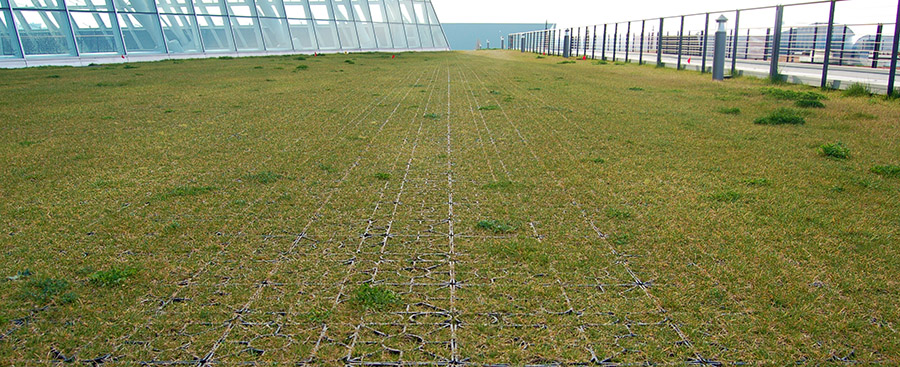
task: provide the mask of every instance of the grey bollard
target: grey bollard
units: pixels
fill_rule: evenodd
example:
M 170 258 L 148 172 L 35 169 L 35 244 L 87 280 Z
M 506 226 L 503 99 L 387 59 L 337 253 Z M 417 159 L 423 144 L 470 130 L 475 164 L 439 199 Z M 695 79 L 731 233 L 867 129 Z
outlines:
M 713 80 L 720 81 L 724 80 L 724 71 L 726 47 L 726 34 L 725 25 L 728 19 L 723 15 L 716 20 L 718 24 L 718 29 L 715 35 L 715 43 L 713 69 Z
M 525 51 L 525 35 L 521 36 L 520 42 L 521 52 L 524 53 Z
M 571 55 L 571 40 L 570 36 L 569 31 L 570 30 L 566 29 L 563 44 L 564 44 L 563 53 L 563 57 L 568 59 Z

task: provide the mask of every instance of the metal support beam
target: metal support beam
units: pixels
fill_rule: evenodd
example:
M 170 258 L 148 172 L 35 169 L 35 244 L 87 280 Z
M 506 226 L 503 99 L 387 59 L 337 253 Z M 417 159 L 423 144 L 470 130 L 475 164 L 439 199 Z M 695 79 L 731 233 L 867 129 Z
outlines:
M 631 43 L 631 38 L 630 40 L 631 34 L 631 22 L 629 21 L 628 23 L 625 40 L 626 44 L 625 45 L 626 50 L 625 55 L 625 63 L 629 62 L 630 49 Z
M 832 0 L 830 4 L 830 8 L 829 19 L 826 32 L 826 42 L 824 59 L 822 72 L 821 83 L 821 88 L 827 88 L 827 78 L 830 61 L 831 51 L 832 47 L 833 31 L 835 11 L 836 0 Z
M 681 15 L 681 22 L 680 29 L 678 35 L 678 50 L 677 65 L 676 69 L 679 70 L 681 69 L 682 56 L 683 46 L 683 39 L 684 23 L 685 17 Z
M 641 32 L 641 36 L 639 52 L 639 65 L 643 64 L 644 45 L 645 37 L 645 31 L 646 21 L 642 20 Z
M 900 47 L 900 1 L 898 1 L 898 6 L 896 19 L 895 24 L 895 29 L 893 41 L 893 49 L 891 59 L 888 87 L 888 96 L 897 96 L 894 86 L 896 75 L 897 64 L 898 58 L 898 47 Z
M 736 64 L 737 56 L 737 52 L 739 36 L 740 10 L 737 10 L 736 13 L 735 20 L 734 37 L 732 53 L 731 74 L 733 77 L 737 72 Z M 747 48 L 749 49 L 749 30 L 748 28 Z
M 877 28 L 875 43 L 873 50 L 873 57 L 872 68 L 878 68 L 878 63 L 879 55 L 881 51 L 882 36 L 883 30 L 883 24 L 879 24 Z
M 662 45 L 663 43 L 662 34 L 664 23 L 664 18 L 660 18 L 659 27 L 657 34 L 657 44 L 658 42 L 657 49 L 657 67 L 663 66 L 662 59 Z
M 616 60 L 617 46 L 618 40 L 618 36 L 617 32 L 618 28 L 618 23 L 616 23 L 614 28 L 613 43 L 613 47 L 612 52 L 613 50 L 612 61 L 615 62 Z
M 706 72 L 707 59 L 708 51 L 708 46 L 709 34 L 708 36 L 709 28 L 709 22 L 710 14 L 706 12 L 705 19 L 705 27 L 703 33 L 702 56 L 701 74 Z
M 601 55 L 601 59 L 605 61 L 606 59 L 606 53 L 607 33 L 607 24 L 604 24 L 603 29 L 603 35 Z
M 592 48 L 591 57 L 592 60 L 595 59 L 596 44 L 597 36 L 597 27 L 596 24 L 593 28 L 593 38 L 591 48 Z
M 783 21 L 784 7 L 780 5 L 776 7 L 776 15 L 772 45 L 772 58 L 770 63 L 769 80 L 779 80 L 778 66 L 780 57 L 780 51 L 782 31 Z

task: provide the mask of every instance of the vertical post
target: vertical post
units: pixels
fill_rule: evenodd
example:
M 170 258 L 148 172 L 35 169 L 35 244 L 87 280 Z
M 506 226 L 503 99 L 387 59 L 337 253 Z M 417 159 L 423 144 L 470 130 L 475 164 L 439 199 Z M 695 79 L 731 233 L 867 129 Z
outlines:
M 897 17 L 895 23 L 895 29 L 893 41 L 893 50 L 892 52 L 888 86 L 888 96 L 896 96 L 897 94 L 894 88 L 895 79 L 896 75 L 898 52 L 898 47 L 900 47 L 900 1 L 898 1 Z
M 846 42 L 847 31 L 847 27 L 845 24 L 843 27 L 842 36 L 841 47 L 839 61 L 839 65 L 843 65 L 844 59 L 844 54 Z
M 874 48 L 873 60 L 872 64 L 872 68 L 878 68 L 878 63 L 879 55 L 881 51 L 882 36 L 883 30 L 883 24 L 878 24 Z
M 605 61 L 606 59 L 606 52 L 607 32 L 607 24 L 604 24 L 603 29 L 603 38 L 602 42 L 601 59 Z
M 12 28 L 17 41 L 18 49 L 18 56 L 21 56 L 24 61 L 25 57 L 24 49 L 17 25 L 17 21 L 15 17 L 15 13 L 12 11 L 11 4 L 6 0 L 0 0 L 2 2 L 6 4 L 6 8 L 10 10 L 10 18 L 11 22 L 10 25 Z
M 739 39 L 740 10 L 736 10 L 734 34 L 735 38 L 733 44 L 732 54 L 731 73 L 732 76 L 736 75 L 736 69 L 737 51 Z M 747 49 L 749 49 L 749 28 L 748 30 L 747 45 Z
M 641 37 L 639 51 L 639 65 L 642 65 L 643 63 L 644 46 L 645 32 L 646 20 L 642 20 L 641 33 Z
M 597 36 L 597 28 L 596 24 L 593 28 L 593 34 L 592 47 L 591 58 L 592 60 L 595 59 L 596 44 Z
M 616 60 L 617 47 L 618 39 L 618 32 L 617 34 L 618 27 L 618 23 L 615 24 L 613 39 L 613 50 L 612 61 L 615 62 Z
M 832 0 L 830 4 L 830 8 L 829 19 L 826 32 L 826 38 L 825 53 L 823 62 L 823 66 L 821 82 L 821 88 L 826 88 L 827 84 L 827 76 L 830 63 L 830 59 L 832 46 L 833 30 L 835 11 L 836 0 Z
M 747 37 L 745 41 L 745 56 L 744 60 L 749 59 L 749 47 L 751 32 L 751 31 L 748 27 L 747 33 Z M 733 58 L 733 70 L 734 72 L 734 67 L 735 61 Z
M 795 46 L 794 41 L 795 43 L 794 31 L 795 31 L 793 27 L 791 27 L 790 29 L 789 27 L 788 46 L 787 50 L 788 60 L 786 61 L 790 62 L 792 61 L 790 57 L 791 57 L 795 48 Z
M 720 81 L 724 80 L 724 69 L 726 50 L 726 38 L 725 23 L 727 22 L 727 18 L 723 15 L 716 20 L 718 24 L 718 29 L 715 35 L 715 43 L 713 67 L 713 80 Z
M 565 46 L 563 49 L 563 56 L 564 58 L 568 58 L 570 57 L 571 47 L 570 49 L 571 44 L 570 35 L 570 30 L 566 28 L 565 32 L 564 41 L 563 41 Z
M 521 53 L 525 53 L 526 50 L 525 45 L 525 41 L 526 37 L 525 35 L 521 35 L 519 39 Z
M 780 55 L 780 51 L 782 32 L 784 7 L 780 5 L 776 7 L 776 15 L 772 47 L 772 59 L 771 59 L 769 75 L 770 80 L 778 80 L 778 66 Z
M 657 67 L 663 67 L 662 58 L 662 51 L 663 39 L 662 34 L 664 23 L 664 18 L 660 18 L 659 29 L 657 33 Z
M 815 26 L 814 29 L 814 34 L 812 48 L 811 47 L 810 61 L 811 63 L 815 63 L 815 57 L 816 51 L 818 47 L 818 40 L 819 26 Z
M 764 42 L 763 59 L 765 61 L 769 60 L 768 59 L 770 44 L 770 37 L 771 29 L 767 27 L 766 33 L 765 44 Z
M 685 17 L 681 15 L 681 22 L 680 29 L 678 35 L 678 53 L 676 69 L 679 70 L 681 69 L 682 54 L 683 46 L 683 41 L 684 21 Z
M 583 54 L 585 56 L 587 56 L 587 51 L 588 43 L 590 38 L 589 27 L 587 26 L 585 26 L 585 35 L 583 43 L 584 47 Z
M 65 21 L 68 25 L 70 38 L 72 49 L 75 53 L 75 56 L 80 56 L 80 51 L 77 40 L 75 36 L 73 23 L 66 4 L 64 0 L 61 4 L 62 4 L 65 15 Z M 10 12 L 13 17 L 15 16 L 14 11 L 10 7 Z M 159 21 L 158 16 L 156 21 Z M 161 24 L 160 27 L 161 30 Z
M 630 40 L 631 32 L 630 34 L 631 28 L 631 22 L 629 21 L 628 23 L 625 42 L 626 42 L 625 49 L 626 47 L 625 59 L 625 63 L 629 62 L 630 49 L 631 43 L 631 38 Z
M 708 44 L 709 37 L 708 33 L 710 13 L 706 13 L 705 18 L 705 27 L 703 33 L 702 54 L 702 58 L 701 73 L 705 73 L 706 71 L 707 60 Z

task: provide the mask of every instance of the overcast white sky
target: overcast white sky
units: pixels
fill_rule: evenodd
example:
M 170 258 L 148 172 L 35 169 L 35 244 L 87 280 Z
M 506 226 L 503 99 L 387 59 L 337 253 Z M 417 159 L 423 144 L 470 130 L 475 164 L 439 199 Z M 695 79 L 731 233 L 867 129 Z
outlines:
M 580 26 L 702 12 L 809 2 L 808 0 L 663 0 L 431 0 L 441 21 L 447 23 L 542 23 L 546 21 L 564 26 Z M 849 0 L 837 3 L 836 21 L 842 23 L 895 23 L 898 0 Z M 789 25 L 799 25 L 819 21 L 827 21 L 828 4 L 800 7 L 788 7 L 785 14 L 785 22 Z M 754 18 L 773 18 L 768 14 L 772 11 L 751 12 L 742 16 L 742 28 L 745 20 L 750 21 Z

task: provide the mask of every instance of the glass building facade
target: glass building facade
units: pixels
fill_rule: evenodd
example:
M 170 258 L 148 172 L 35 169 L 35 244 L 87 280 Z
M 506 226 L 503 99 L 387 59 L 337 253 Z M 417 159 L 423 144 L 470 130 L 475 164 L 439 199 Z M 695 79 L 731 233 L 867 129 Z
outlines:
M 143 55 L 164 57 L 178 55 L 214 56 L 235 53 L 296 53 L 393 50 L 448 50 L 447 40 L 430 0 L 0 0 L 0 60 L 56 58 L 117 57 Z

